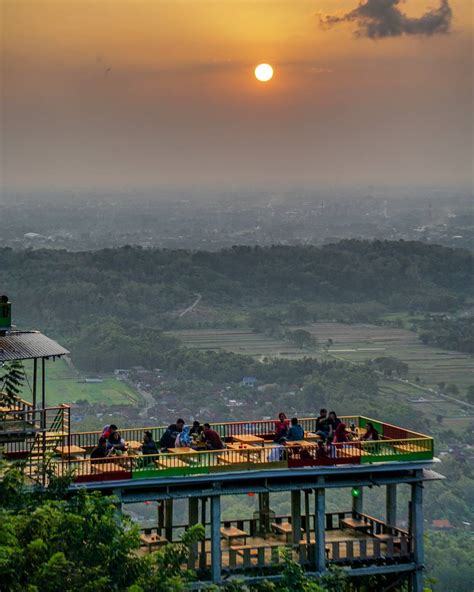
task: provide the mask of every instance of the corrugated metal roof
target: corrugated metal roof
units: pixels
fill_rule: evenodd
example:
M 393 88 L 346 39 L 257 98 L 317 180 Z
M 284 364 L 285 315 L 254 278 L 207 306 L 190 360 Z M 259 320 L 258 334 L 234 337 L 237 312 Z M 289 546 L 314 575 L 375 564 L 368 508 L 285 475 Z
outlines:
M 0 335 L 0 362 L 57 356 L 69 354 L 69 351 L 54 341 L 39 332 L 13 332 L 6 335 Z

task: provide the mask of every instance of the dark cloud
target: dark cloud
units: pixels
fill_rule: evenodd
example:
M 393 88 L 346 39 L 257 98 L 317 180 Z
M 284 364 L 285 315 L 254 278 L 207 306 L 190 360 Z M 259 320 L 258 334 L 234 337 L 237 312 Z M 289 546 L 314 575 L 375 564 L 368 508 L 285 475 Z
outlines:
M 356 35 L 372 38 L 396 37 L 403 35 L 430 35 L 449 33 L 452 13 L 448 0 L 442 0 L 438 8 L 429 8 L 422 16 L 414 18 L 406 15 L 399 8 L 400 0 L 365 0 L 355 9 L 341 16 L 333 15 L 320 16 L 321 24 L 326 27 L 331 27 L 340 23 L 348 22 L 355 23 L 357 27 Z

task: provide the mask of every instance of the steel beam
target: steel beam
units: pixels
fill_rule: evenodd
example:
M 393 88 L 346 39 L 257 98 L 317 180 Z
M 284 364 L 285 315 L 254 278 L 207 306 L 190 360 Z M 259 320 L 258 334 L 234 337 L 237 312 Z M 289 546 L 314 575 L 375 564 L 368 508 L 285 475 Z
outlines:
M 414 558 L 416 570 L 413 576 L 413 592 L 423 592 L 424 574 L 424 561 L 423 532 L 424 527 L 423 522 L 423 482 L 419 482 L 411 484 L 411 526 L 414 548 Z
M 292 542 L 296 545 L 300 543 L 301 537 L 301 492 L 300 490 L 291 491 L 291 511 L 292 533 Z
M 318 479 L 318 483 L 319 487 L 315 489 L 315 538 L 316 542 L 315 567 L 316 572 L 323 573 L 326 569 L 325 542 L 325 492 L 323 479 Z
M 397 484 L 390 484 L 386 486 L 386 521 L 388 525 L 396 526 L 397 522 Z

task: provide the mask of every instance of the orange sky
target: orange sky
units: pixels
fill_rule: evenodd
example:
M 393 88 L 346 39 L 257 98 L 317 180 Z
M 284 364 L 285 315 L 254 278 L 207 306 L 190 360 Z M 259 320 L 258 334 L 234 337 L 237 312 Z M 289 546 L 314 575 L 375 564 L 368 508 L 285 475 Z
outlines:
M 344 23 L 326 31 L 320 27 L 317 14 L 344 13 L 356 8 L 358 0 L 224 0 L 206 1 L 184 0 L 1 0 L 3 28 L 2 93 L 2 176 L 5 187 L 110 187 L 191 183 L 230 183 L 250 186 L 254 183 L 341 182 L 468 183 L 472 171 L 472 1 L 452 0 L 452 31 L 449 35 L 407 36 L 374 40 L 355 36 L 353 23 Z M 275 78 L 265 86 L 254 80 L 253 69 L 261 61 L 272 63 Z M 409 0 L 400 7 L 411 16 L 420 16 L 430 5 L 424 0 Z

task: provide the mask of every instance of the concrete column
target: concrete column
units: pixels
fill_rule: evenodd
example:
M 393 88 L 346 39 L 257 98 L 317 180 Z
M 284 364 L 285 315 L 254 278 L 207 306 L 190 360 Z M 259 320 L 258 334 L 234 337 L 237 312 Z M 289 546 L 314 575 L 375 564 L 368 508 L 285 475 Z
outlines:
M 301 490 L 295 490 L 291 492 L 291 511 L 292 533 L 292 541 L 294 545 L 300 544 L 301 536 L 301 523 L 302 525 L 301 516 Z
M 188 528 L 199 523 L 199 498 L 195 497 L 189 497 L 188 500 Z M 196 543 L 191 546 L 189 554 L 188 565 L 189 569 L 194 569 L 197 556 L 198 548 L 198 543 Z
M 320 573 L 323 573 L 326 569 L 325 538 L 325 491 L 324 487 L 319 487 L 315 489 L 315 536 L 316 542 L 315 565 L 315 570 Z M 322 480 L 318 478 L 318 485 L 322 485 L 324 484 Z
M 310 544 L 311 534 L 311 521 L 310 523 L 311 518 L 310 513 L 310 491 L 306 490 L 305 490 L 304 494 L 305 498 L 305 517 L 306 529 L 305 527 L 306 544 L 308 545 Z
M 259 508 L 259 512 L 260 530 L 264 535 L 270 532 L 270 493 L 258 493 Z
M 173 534 L 172 525 L 173 527 L 173 499 L 168 499 L 164 501 L 165 505 L 165 538 L 170 542 L 172 542 Z
M 357 487 L 360 492 L 358 496 L 352 496 L 352 513 L 354 514 L 355 512 L 360 513 L 364 512 L 363 511 L 363 488 L 361 487 Z
M 211 570 L 212 582 L 216 584 L 220 583 L 221 579 L 222 563 L 221 542 L 220 538 L 221 510 L 221 502 L 220 495 L 211 496 Z
M 386 522 L 392 526 L 396 526 L 397 522 L 397 484 L 388 484 L 386 487 Z
M 424 578 L 424 555 L 423 536 L 424 532 L 423 515 L 423 482 L 416 482 L 411 485 L 411 533 L 413 538 L 414 550 L 414 559 L 416 566 L 416 570 L 413 576 L 413 592 L 423 592 Z

